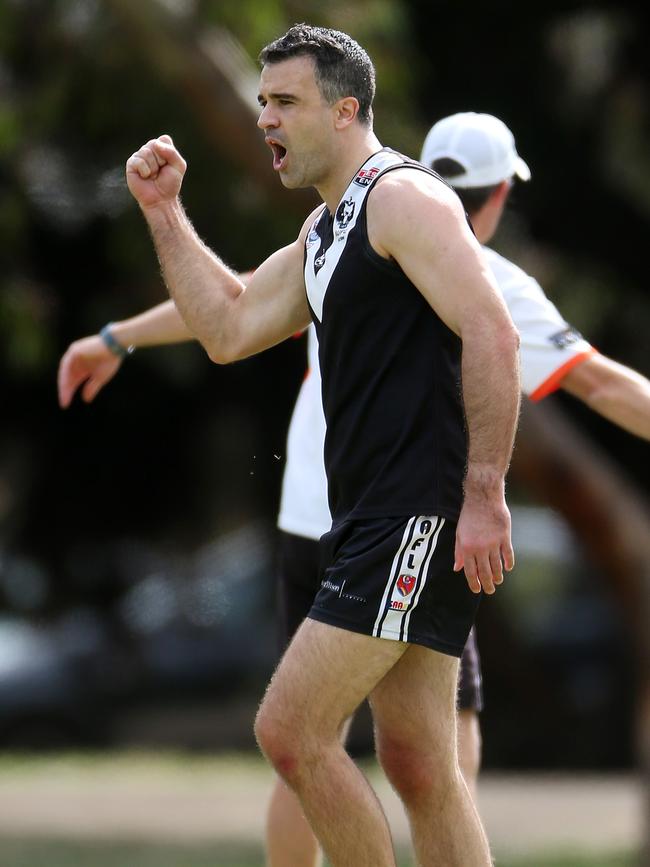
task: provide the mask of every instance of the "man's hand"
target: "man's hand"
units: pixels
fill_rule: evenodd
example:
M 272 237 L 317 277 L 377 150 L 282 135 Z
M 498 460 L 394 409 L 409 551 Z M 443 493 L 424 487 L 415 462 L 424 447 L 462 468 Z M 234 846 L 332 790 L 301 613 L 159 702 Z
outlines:
M 492 595 L 503 580 L 503 570 L 511 571 L 514 566 L 514 554 L 511 541 L 511 526 L 510 515 L 502 492 L 490 495 L 486 490 L 475 490 L 466 487 L 466 493 L 457 528 L 454 571 L 464 568 L 466 578 L 471 591 L 478 594 L 481 590 Z
M 129 189 L 141 208 L 145 209 L 174 201 L 178 197 L 187 165 L 185 161 L 175 147 L 169 135 L 163 135 L 155 139 L 150 140 L 129 158 L 126 164 L 126 178 Z
M 58 395 L 61 408 L 67 408 L 78 389 L 83 385 L 81 396 L 85 402 L 91 402 L 103 386 L 113 378 L 122 364 L 122 359 L 110 351 L 100 336 L 94 335 L 72 343 L 61 359 L 58 371 Z

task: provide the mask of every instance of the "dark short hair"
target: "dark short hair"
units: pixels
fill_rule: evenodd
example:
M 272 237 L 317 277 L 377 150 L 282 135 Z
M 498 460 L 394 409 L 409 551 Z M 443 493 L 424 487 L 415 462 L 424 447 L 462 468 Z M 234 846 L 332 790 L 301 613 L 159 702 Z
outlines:
M 466 170 L 461 164 L 452 158 L 443 157 L 433 161 L 430 167 L 435 171 L 452 186 L 460 198 L 467 213 L 471 217 L 479 211 L 487 201 L 499 184 L 482 187 L 464 188 L 455 186 L 454 180 L 464 174 Z
M 260 52 L 259 60 L 262 65 L 275 63 L 299 56 L 308 56 L 314 59 L 316 82 L 323 97 L 329 105 L 342 98 L 352 96 L 359 101 L 359 121 L 366 125 L 372 124 L 372 107 L 375 91 L 375 69 L 366 51 L 348 35 L 336 30 L 300 23 L 291 27 L 286 34 L 269 44 Z

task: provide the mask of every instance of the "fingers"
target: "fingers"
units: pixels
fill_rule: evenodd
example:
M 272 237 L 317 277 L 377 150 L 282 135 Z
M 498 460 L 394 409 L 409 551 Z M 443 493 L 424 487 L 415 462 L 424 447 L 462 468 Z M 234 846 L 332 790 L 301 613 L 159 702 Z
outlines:
M 92 402 L 105 383 L 105 382 L 92 377 L 85 382 L 85 384 L 81 392 L 81 396 L 84 402 L 88 403 Z
M 500 550 L 491 550 L 489 556 L 489 563 L 493 584 L 498 586 L 503 583 L 503 565 Z
M 456 572 L 463 568 L 464 563 L 463 561 L 462 548 L 458 539 L 458 535 L 456 535 L 455 546 L 455 558 L 454 562 L 453 571 Z
M 67 367 L 67 358 L 65 354 L 60 362 L 57 373 L 57 391 L 59 406 L 64 409 L 68 407 L 71 399 L 66 367 Z
M 509 542 L 497 548 L 493 548 L 486 552 L 470 555 L 466 555 L 463 559 L 467 581 L 471 590 L 476 593 L 482 591 L 491 596 L 504 581 L 504 570 L 511 571 L 514 566 L 514 553 Z
M 474 556 L 466 556 L 464 559 L 464 570 L 467 582 L 469 587 L 472 592 L 477 594 L 482 591 L 488 595 L 493 595 L 496 589 L 495 585 L 502 583 L 503 577 L 499 577 L 500 573 L 495 573 L 489 557 L 485 556 L 478 557 Z
M 515 565 L 515 555 L 510 538 L 501 546 L 501 553 L 504 566 L 506 571 L 511 572 Z
M 186 168 L 185 161 L 174 147 L 172 138 L 165 134 L 156 139 L 151 139 L 129 158 L 126 165 L 128 172 L 137 172 L 142 179 L 155 179 L 161 168 L 169 164 L 183 174 Z
M 510 544 L 482 551 L 472 551 L 469 547 L 464 551 L 462 546 L 457 540 L 455 552 L 454 571 L 464 570 L 468 586 L 473 593 L 478 593 L 482 591 L 488 595 L 493 595 L 497 587 L 503 583 L 503 573 L 504 567 L 509 572 L 514 564 L 514 555 Z M 502 560 L 501 550 L 506 551 Z
M 68 351 L 61 360 L 57 375 L 57 386 L 59 405 L 63 410 L 69 406 L 78 387 L 83 380 L 83 376 L 79 376 L 79 371 L 75 373 L 74 360 Z
M 484 501 L 465 500 L 456 531 L 455 570 L 464 569 L 468 585 L 474 593 L 482 591 L 491 596 L 504 581 L 504 571 L 510 571 L 514 566 L 514 554 L 511 541 L 511 525 L 509 512 L 504 501 L 486 505 Z
M 483 590 L 486 594 L 491 595 L 495 592 L 492 569 L 489 552 L 486 552 L 476 556 L 476 564 L 479 582 Z
M 142 147 L 130 157 L 126 164 L 127 172 L 135 172 L 143 179 L 155 179 L 160 169 L 165 163 L 154 147 L 155 141 L 153 140 Z
M 113 378 L 122 364 L 122 359 L 112 354 L 99 336 L 92 336 L 73 343 L 64 354 L 60 362 L 57 377 L 57 385 L 59 404 L 62 409 L 69 407 L 79 388 L 83 385 L 81 396 L 86 403 L 92 401 L 103 386 Z
M 470 589 L 473 593 L 477 594 L 481 592 L 482 587 L 476 562 L 474 557 L 464 558 L 464 570 L 467 582 Z
M 187 167 L 187 163 L 175 147 L 170 136 L 164 135 L 153 141 L 153 147 L 154 153 L 160 165 L 170 165 L 183 175 Z

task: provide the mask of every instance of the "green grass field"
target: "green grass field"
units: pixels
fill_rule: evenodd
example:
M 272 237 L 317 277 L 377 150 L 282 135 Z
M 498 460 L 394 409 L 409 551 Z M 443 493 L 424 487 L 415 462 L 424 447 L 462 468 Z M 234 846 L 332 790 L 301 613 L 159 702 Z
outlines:
M 131 842 L 95 842 L 91 843 L 54 840 L 31 840 L 0 838 L 0 862 L 3 867 L 264 867 L 263 851 L 257 846 L 225 843 L 201 846 L 179 845 L 161 845 Z M 597 856 L 576 854 L 551 855 L 522 860 L 496 859 L 497 867 L 632 867 L 637 862 L 631 854 L 607 853 Z M 399 861 L 399 867 L 412 867 L 412 863 L 407 857 Z
M 0 867 L 263 867 L 263 817 L 273 778 L 265 762 L 254 755 L 195 756 L 170 753 L 117 752 L 98 754 L 36 756 L 0 755 Z M 575 851 L 560 851 L 562 838 L 546 817 L 547 836 L 532 835 L 531 856 L 504 857 L 506 851 L 525 852 L 525 837 L 514 835 L 508 808 L 492 838 L 497 867 L 634 867 L 640 863 L 632 848 L 639 840 L 632 827 L 629 837 L 595 835 L 591 810 L 582 837 L 570 837 L 575 841 Z M 552 809 L 573 809 L 579 801 L 574 793 L 568 803 L 560 785 Z M 404 825 L 399 832 L 398 814 L 393 812 L 395 845 L 408 847 L 408 831 Z M 414 867 L 407 849 L 401 850 L 398 867 Z M 616 815 L 616 802 L 607 788 L 606 813 Z M 377 787 L 382 779 L 369 762 L 365 769 Z M 512 797 L 522 797 L 519 782 L 515 780 Z M 580 851 L 580 846 L 588 847 L 593 851 Z

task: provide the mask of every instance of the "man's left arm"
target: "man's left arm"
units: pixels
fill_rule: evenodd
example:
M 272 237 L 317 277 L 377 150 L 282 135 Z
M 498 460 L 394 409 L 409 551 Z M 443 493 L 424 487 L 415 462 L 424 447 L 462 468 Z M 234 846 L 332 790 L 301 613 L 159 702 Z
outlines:
M 599 353 L 594 353 L 569 370 L 560 382 L 560 388 L 584 402 L 588 407 L 629 432 L 650 441 L 650 380 L 639 373 Z
M 518 336 L 480 247 L 470 229 L 456 194 L 428 175 L 397 169 L 379 183 L 368 204 L 368 226 L 371 245 L 381 254 L 395 259 L 438 315 L 462 340 L 462 387 L 469 442 L 463 509 L 458 523 L 455 569 L 464 568 L 470 589 L 491 593 L 503 579 L 503 565 L 509 571 L 515 562 L 510 539 L 510 516 L 505 503 L 504 482 L 511 455 L 518 417 L 520 397 Z

